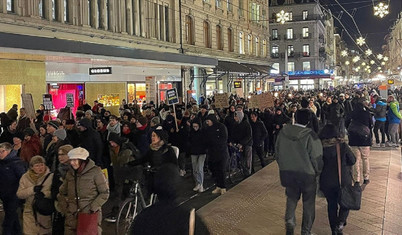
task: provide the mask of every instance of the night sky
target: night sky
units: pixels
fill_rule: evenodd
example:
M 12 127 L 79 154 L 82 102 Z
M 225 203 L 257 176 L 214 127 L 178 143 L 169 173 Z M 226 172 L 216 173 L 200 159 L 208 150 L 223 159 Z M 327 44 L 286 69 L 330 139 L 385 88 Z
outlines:
M 386 34 L 390 32 L 390 28 L 396 20 L 398 15 L 402 10 L 402 0 L 384 0 L 381 2 L 389 2 L 390 6 L 389 8 L 390 14 L 381 19 L 374 15 L 373 5 L 372 0 L 337 0 L 350 14 L 355 7 L 357 10 L 354 16 L 354 18 L 360 30 L 363 37 L 366 38 L 366 42 L 375 54 L 382 53 L 381 46 L 385 44 L 384 38 Z M 359 37 L 358 32 L 351 18 L 344 12 L 340 19 L 352 36 L 356 38 Z M 321 4 L 324 5 L 331 10 L 334 16 L 338 17 L 342 9 L 335 0 L 320 0 Z M 357 47 L 346 33 L 347 32 L 342 32 L 343 27 L 334 18 L 335 25 L 338 29 L 337 31 L 347 43 L 349 49 L 357 49 Z M 375 6 L 381 1 L 374 0 Z

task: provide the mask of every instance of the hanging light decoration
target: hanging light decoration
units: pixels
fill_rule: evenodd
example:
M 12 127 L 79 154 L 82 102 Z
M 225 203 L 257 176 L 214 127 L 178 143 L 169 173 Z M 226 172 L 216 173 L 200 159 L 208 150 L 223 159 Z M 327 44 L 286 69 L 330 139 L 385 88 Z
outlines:
M 360 58 L 359 56 L 355 56 L 352 60 L 355 64 L 357 62 L 361 59 Z
M 346 57 L 348 54 L 347 50 L 343 50 L 342 52 L 341 50 L 341 55 L 342 57 Z
M 383 55 L 382 54 L 378 54 L 377 57 L 380 61 L 381 60 L 383 59 Z
M 371 60 L 370 63 L 370 64 L 374 65 L 372 64 L 375 64 L 375 61 L 373 60 Z
M 356 70 L 354 71 L 358 72 L 360 68 L 361 67 L 358 67 L 354 69 Z
M 387 62 L 389 59 L 387 56 L 384 56 L 383 59 L 383 61 Z
M 367 69 L 369 70 L 366 72 L 371 73 L 371 69 Z
M 388 11 L 389 6 L 388 5 L 381 2 L 376 6 L 374 6 L 374 15 L 379 17 L 382 18 L 387 15 L 389 14 L 389 9 Z
M 367 65 L 366 64 L 365 62 L 361 62 L 363 63 L 361 64 L 363 67 Z
M 345 61 L 345 65 L 349 65 L 351 63 L 349 61 Z
M 364 45 L 366 43 L 364 38 L 363 37 L 359 37 L 356 41 L 356 43 L 360 46 Z
M 284 11 L 285 10 L 281 10 L 280 12 L 276 14 L 277 18 L 277 20 L 276 21 L 282 24 L 283 24 L 288 21 L 290 20 L 289 13 Z
M 376 69 L 381 70 L 382 68 L 380 66 Z
M 365 52 L 366 55 L 368 56 L 372 55 L 372 50 L 371 49 L 367 49 Z
M 381 65 L 385 65 L 385 62 L 383 61 L 382 60 Z

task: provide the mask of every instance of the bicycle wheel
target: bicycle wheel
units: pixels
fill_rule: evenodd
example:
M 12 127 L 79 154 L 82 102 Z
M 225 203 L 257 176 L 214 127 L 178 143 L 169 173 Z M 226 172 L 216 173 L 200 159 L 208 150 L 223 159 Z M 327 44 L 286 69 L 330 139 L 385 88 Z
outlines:
M 128 198 L 123 202 L 121 207 L 120 208 L 116 223 L 116 234 L 119 235 L 125 235 L 129 233 L 129 230 L 133 221 L 136 216 L 141 210 L 142 209 L 140 205 L 138 197 L 137 196 L 133 198 Z

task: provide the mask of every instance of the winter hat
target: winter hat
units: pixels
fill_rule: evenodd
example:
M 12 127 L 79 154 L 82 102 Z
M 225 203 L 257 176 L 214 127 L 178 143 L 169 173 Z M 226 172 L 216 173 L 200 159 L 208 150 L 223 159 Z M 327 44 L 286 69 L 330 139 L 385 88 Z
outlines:
M 33 157 L 32 157 L 30 161 L 30 167 L 32 167 L 36 164 L 41 163 L 45 164 L 45 159 L 41 156 L 37 155 Z
M 85 118 L 83 119 L 78 122 L 78 126 L 82 126 L 88 129 L 92 127 L 92 125 L 91 120 Z
M 50 121 L 46 124 L 52 126 L 53 127 L 57 130 L 59 128 L 60 124 L 59 122 L 55 121 Z
M 13 137 L 14 138 L 18 138 L 22 140 L 24 140 L 25 135 L 24 134 L 23 132 L 18 132 L 14 134 Z
M 143 126 L 147 124 L 147 120 L 146 117 L 142 116 L 140 116 L 138 117 L 138 121 L 142 126 L 143 124 Z
M 79 148 L 75 148 L 69 151 L 68 154 L 70 160 L 75 159 L 86 160 L 88 158 L 89 154 L 89 152 L 85 149 L 81 147 L 77 147 Z
M 306 98 L 302 98 L 301 103 L 300 103 L 302 108 L 307 108 L 309 106 L 309 102 Z
M 235 117 L 236 115 L 239 119 L 239 123 L 242 122 L 242 121 L 244 117 L 244 113 L 241 111 L 235 111 Z
M 207 115 L 207 116 L 205 120 L 209 120 L 213 122 L 214 123 L 218 122 L 217 121 L 217 119 L 215 114 L 211 114 Z
M 125 138 L 120 137 L 119 134 L 118 134 L 114 132 L 110 132 L 109 136 L 108 137 L 108 141 L 112 141 L 121 146 L 125 139 Z
M 154 126 L 161 124 L 160 123 L 160 118 L 158 117 L 154 117 L 151 119 L 151 123 L 155 125 Z
M 58 152 L 62 152 L 62 153 L 67 155 L 69 151 L 70 151 L 74 148 L 73 147 L 72 145 L 63 145 L 59 147 Z
M 215 114 L 215 111 L 213 110 L 209 110 L 207 114 L 207 115 L 214 114 Z
M 55 131 L 53 135 L 54 137 L 55 135 L 58 139 L 62 140 L 66 140 L 65 139 L 67 136 L 66 131 L 63 129 L 59 129 Z
M 84 112 L 86 113 L 84 114 L 90 114 L 92 117 L 93 113 L 92 110 L 88 110 Z
M 167 143 L 168 139 L 168 133 L 164 130 L 163 130 L 162 126 L 158 126 L 153 132 L 162 140 L 166 143 Z
M 296 113 L 296 119 L 297 123 L 303 125 L 307 125 L 309 123 L 311 116 L 311 111 L 307 109 L 299 109 Z
M 25 128 L 23 132 L 25 136 L 33 136 L 35 133 L 33 129 L 29 127 Z

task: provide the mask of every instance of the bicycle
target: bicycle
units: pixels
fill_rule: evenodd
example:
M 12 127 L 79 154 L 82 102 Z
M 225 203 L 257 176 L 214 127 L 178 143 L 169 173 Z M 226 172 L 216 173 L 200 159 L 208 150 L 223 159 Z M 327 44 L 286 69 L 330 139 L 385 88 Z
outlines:
M 129 190 L 127 198 L 122 202 L 117 218 L 115 231 L 117 235 L 124 235 L 128 234 L 132 223 L 137 215 L 144 209 L 154 204 L 157 199 L 157 195 L 153 193 L 150 196 L 149 203 L 146 202 L 141 186 L 141 182 L 138 180 L 133 181 L 129 180 L 128 183 L 133 183 Z M 156 172 L 148 166 L 146 170 L 151 173 Z
M 228 177 L 231 183 L 234 183 L 233 176 L 239 172 L 244 176 L 245 176 L 245 172 L 247 171 L 245 166 L 243 160 L 242 152 L 239 146 L 235 144 L 231 144 L 233 145 L 229 145 L 229 151 L 228 170 Z

